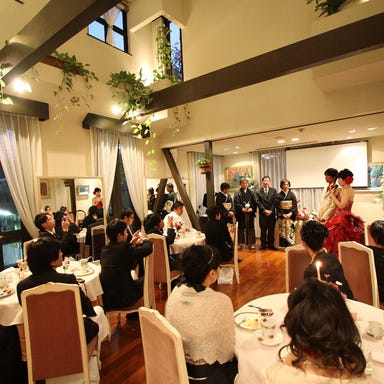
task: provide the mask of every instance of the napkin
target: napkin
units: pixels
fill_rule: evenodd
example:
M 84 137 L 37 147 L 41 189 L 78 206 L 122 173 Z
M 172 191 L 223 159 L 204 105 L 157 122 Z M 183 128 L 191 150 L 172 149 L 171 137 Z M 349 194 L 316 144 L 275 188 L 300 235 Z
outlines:
M 1 274 L 3 274 L 13 272 L 15 271 L 15 268 L 13 267 L 8 267 L 8 268 L 2 271 Z
M 371 351 L 371 358 L 372 360 L 377 362 L 382 363 L 384 364 L 384 352 L 375 351 Z

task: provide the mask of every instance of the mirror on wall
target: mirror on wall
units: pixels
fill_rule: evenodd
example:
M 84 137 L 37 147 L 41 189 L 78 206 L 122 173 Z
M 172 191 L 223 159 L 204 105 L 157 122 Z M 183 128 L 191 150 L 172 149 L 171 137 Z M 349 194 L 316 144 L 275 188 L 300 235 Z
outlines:
M 54 211 L 58 211 L 61 206 L 66 206 L 68 210 L 74 213 L 78 210 L 82 210 L 87 213 L 89 208 L 92 204 L 93 192 L 95 188 L 100 188 L 102 192 L 102 197 L 104 192 L 103 183 L 103 179 L 100 177 L 78 177 L 74 178 L 66 177 L 39 177 L 38 180 L 39 193 L 38 202 L 38 207 L 40 211 L 44 211 L 45 206 L 49 205 Z

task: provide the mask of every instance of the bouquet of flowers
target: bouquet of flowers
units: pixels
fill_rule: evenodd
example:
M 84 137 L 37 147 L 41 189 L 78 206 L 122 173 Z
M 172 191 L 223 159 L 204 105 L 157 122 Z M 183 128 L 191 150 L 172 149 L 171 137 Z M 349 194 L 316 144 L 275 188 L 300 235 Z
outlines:
M 317 214 L 316 210 L 313 209 L 311 210 L 307 208 L 302 208 L 301 209 L 300 200 L 297 201 L 298 207 L 298 213 L 296 219 L 297 221 L 301 221 L 305 222 L 311 220 L 316 220 Z

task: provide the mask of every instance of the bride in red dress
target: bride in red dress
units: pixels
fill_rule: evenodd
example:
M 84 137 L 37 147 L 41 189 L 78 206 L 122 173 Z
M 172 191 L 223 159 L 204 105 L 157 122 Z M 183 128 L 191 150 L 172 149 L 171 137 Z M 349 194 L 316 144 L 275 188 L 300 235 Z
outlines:
M 341 188 L 341 192 L 333 189 L 330 194 L 330 196 L 336 207 L 335 215 L 329 219 L 325 224 L 329 231 L 329 236 L 326 240 L 324 246 L 327 250 L 328 253 L 331 253 L 338 257 L 338 243 L 342 241 L 355 241 L 364 245 L 364 221 L 359 217 L 351 213 L 354 197 L 354 192 L 351 186 L 353 179 L 353 173 L 348 169 L 343 169 L 337 174 L 338 182 Z

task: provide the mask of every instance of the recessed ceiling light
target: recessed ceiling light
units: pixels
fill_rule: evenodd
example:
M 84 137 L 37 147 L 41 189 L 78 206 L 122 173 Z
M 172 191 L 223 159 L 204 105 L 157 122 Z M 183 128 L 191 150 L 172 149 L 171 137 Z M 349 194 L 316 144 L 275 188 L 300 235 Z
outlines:
M 352 137 L 351 136 L 347 136 L 346 139 L 351 139 Z
M 352 130 L 347 131 L 350 133 L 354 133 L 357 131 L 354 129 Z
M 235 149 L 240 149 L 240 147 L 238 146 L 236 146 Z
M 225 151 L 229 150 L 229 148 L 224 148 L 224 152 Z
M 376 127 L 371 127 L 366 130 L 371 131 L 377 130 L 376 129 Z
M 233 154 L 238 154 L 238 152 L 236 151 L 234 151 Z
M 285 140 L 284 139 L 280 139 L 276 142 L 278 143 L 282 144 L 280 143 L 285 143 Z
M 295 142 L 301 140 L 298 138 L 292 138 L 291 141 Z

